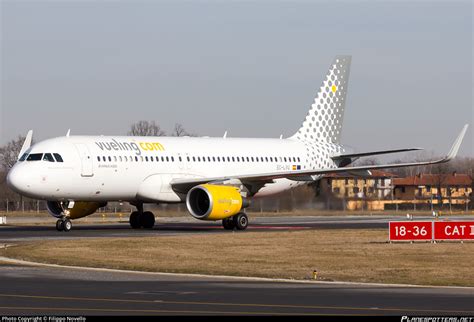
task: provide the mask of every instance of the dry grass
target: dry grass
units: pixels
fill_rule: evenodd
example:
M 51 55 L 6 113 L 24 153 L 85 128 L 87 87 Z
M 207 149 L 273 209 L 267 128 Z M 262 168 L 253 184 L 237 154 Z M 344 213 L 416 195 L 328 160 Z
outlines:
M 409 213 L 415 216 L 430 216 L 432 211 L 421 211 L 403 210 L 397 211 L 393 210 L 377 211 L 359 211 L 328 210 L 306 209 L 297 209 L 292 211 L 286 211 L 274 212 L 266 211 L 262 212 L 249 209 L 248 214 L 253 217 L 270 217 L 293 216 L 372 216 L 380 216 L 403 215 Z M 45 211 L 35 212 L 37 211 L 27 211 L 23 212 L 19 211 L 9 211 L 11 212 L 0 211 L 0 216 L 17 217 L 50 217 L 49 213 Z M 157 217 L 188 217 L 190 216 L 188 212 L 184 210 L 183 211 L 152 209 Z M 118 218 L 121 213 L 123 218 L 128 219 L 129 211 L 118 212 L 95 213 L 85 218 L 102 218 L 103 216 L 112 218 L 117 216 Z M 447 211 L 441 211 L 441 216 L 462 215 L 474 215 L 474 210 L 464 211 L 456 211 L 451 212 Z
M 304 279 L 310 277 L 313 270 L 319 271 L 319 279 L 327 280 L 438 285 L 453 285 L 474 286 L 474 275 L 471 270 L 474 265 L 474 243 L 439 243 L 391 244 L 387 243 L 387 230 L 312 230 L 308 231 L 252 233 L 227 233 L 207 235 L 168 236 L 143 238 L 85 239 L 52 243 L 48 241 L 32 244 L 26 244 L 0 251 L 1 255 L 12 257 L 43 262 L 73 265 L 116 268 L 149 271 L 215 274 L 242 276 L 253 276 Z

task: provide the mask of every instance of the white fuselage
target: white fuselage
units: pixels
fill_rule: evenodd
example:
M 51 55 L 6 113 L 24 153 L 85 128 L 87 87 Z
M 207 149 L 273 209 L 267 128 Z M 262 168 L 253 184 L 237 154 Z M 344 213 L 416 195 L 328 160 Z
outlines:
M 328 152 L 338 148 L 327 143 L 320 150 L 317 143 L 306 143 L 302 141 L 287 139 L 164 137 L 72 136 L 54 138 L 37 143 L 27 151 L 28 155 L 43 154 L 41 160 L 19 161 L 9 173 L 8 180 L 11 187 L 20 193 L 34 198 L 59 201 L 68 200 L 97 201 L 138 201 L 164 203 L 182 202 L 186 197 L 172 190 L 170 183 L 173 179 L 231 176 L 274 172 L 308 170 L 318 166 L 336 167 Z M 278 179 L 259 188 L 253 195 L 260 196 L 278 193 L 306 182 L 285 179 Z M 59 154 L 64 162 L 51 162 L 43 159 L 45 153 Z M 316 161 L 314 157 L 317 151 L 322 151 Z

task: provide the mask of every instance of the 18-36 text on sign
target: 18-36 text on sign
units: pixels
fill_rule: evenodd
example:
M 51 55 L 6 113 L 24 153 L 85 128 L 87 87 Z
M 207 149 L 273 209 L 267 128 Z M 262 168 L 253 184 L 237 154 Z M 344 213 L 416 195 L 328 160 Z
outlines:
M 402 221 L 400 222 L 389 222 L 389 240 L 394 241 L 401 240 L 399 241 L 421 240 L 431 240 L 433 235 L 433 229 L 431 221 L 425 222 L 410 222 Z

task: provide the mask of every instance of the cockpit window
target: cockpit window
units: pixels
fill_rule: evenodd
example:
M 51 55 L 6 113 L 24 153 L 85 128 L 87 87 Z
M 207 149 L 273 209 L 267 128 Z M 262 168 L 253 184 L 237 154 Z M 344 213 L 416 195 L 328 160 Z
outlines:
M 27 149 L 24 153 L 19 160 L 20 161 L 25 161 L 31 151 L 32 148 L 31 147 Z
M 19 160 L 20 161 L 25 161 L 28 155 L 28 154 L 26 151 L 21 157 Z
M 53 153 L 54 156 L 57 162 L 63 162 L 63 160 L 60 154 L 56 153 Z
M 43 161 L 54 162 L 55 162 L 55 161 L 52 155 L 50 154 L 52 153 L 45 153 L 43 157 Z
M 43 154 L 41 153 L 31 153 L 33 154 L 29 154 L 26 160 L 29 161 L 41 161 L 42 159 Z

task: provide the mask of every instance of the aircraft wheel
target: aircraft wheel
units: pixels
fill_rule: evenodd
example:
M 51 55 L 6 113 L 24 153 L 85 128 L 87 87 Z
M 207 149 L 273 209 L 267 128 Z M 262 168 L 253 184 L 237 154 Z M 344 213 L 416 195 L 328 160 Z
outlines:
M 232 230 L 236 227 L 235 226 L 234 222 L 232 218 L 226 218 L 222 220 L 222 224 L 224 228 L 224 229 L 228 230 Z
M 149 211 L 147 211 L 143 213 L 140 218 L 141 225 L 143 228 L 152 229 L 155 223 L 155 217 L 153 213 Z
M 59 231 L 63 231 L 64 229 L 64 223 L 60 218 L 58 221 L 57 219 L 56 225 L 56 229 Z
M 140 218 L 141 217 L 138 211 L 135 211 L 131 213 L 130 217 L 129 222 L 132 228 L 137 229 L 141 227 Z
M 248 226 L 248 218 L 246 214 L 244 213 L 239 213 L 233 217 L 234 224 L 237 229 L 240 230 L 245 230 Z
M 64 218 L 63 225 L 63 229 L 65 232 L 69 232 L 72 228 L 72 224 L 70 220 L 66 218 L 65 220 Z

